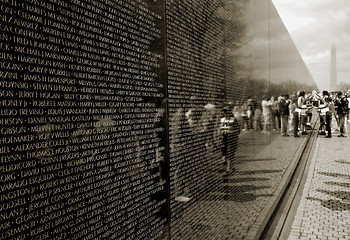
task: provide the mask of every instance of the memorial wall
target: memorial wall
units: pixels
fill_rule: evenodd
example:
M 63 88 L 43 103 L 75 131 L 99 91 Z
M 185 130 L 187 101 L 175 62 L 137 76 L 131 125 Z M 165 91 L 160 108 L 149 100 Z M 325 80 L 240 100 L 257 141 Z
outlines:
M 223 169 L 223 140 L 219 130 L 224 107 L 240 106 L 250 97 L 269 93 L 273 84 L 275 93 L 287 90 L 286 85 L 294 81 L 293 74 L 303 68 L 303 86 L 314 86 L 313 81 L 278 15 L 266 15 L 268 6 L 274 11 L 270 2 L 226 0 L 93 0 L 0 0 L 0 239 L 143 239 L 195 239 L 192 237 L 218 237 L 206 232 L 202 213 L 219 201 L 227 201 L 227 195 L 211 193 L 221 188 L 221 180 L 216 173 Z M 242 126 L 236 123 L 233 136 L 228 137 L 229 146 L 226 157 L 233 163 L 239 144 L 239 136 Z M 270 23 L 270 19 L 277 19 L 276 33 L 282 29 L 285 37 L 276 42 L 257 24 Z M 291 50 L 295 56 L 289 63 L 284 54 L 276 55 L 277 48 Z M 272 70 L 267 51 L 281 65 Z M 189 224 L 187 215 L 195 216 L 199 222 Z M 201 208 L 195 203 L 209 203 Z M 226 215 L 235 214 L 227 208 Z M 291 62 L 297 63 L 291 68 Z

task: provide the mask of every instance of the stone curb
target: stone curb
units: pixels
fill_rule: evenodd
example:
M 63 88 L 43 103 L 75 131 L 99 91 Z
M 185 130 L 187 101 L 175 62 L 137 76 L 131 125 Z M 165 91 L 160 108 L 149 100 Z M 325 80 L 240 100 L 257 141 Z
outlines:
M 275 188 L 275 197 L 271 198 L 271 202 L 265 206 L 261 213 L 257 219 L 253 227 L 249 231 L 247 235 L 247 239 L 253 239 L 258 240 L 260 237 L 275 209 L 282 197 L 284 192 L 288 185 L 291 179 L 296 168 L 300 158 L 306 146 L 308 138 L 305 138 L 298 148 L 294 156 L 285 172 L 284 177 L 279 185 Z
M 291 231 L 288 240 L 294 240 L 299 239 L 300 229 L 302 222 L 304 210 L 306 206 L 306 202 L 307 200 L 306 198 L 302 198 L 297 209 L 297 211 L 293 222 L 292 225 Z M 312 184 L 312 183 L 314 176 L 314 170 L 316 165 L 318 152 L 319 151 L 320 143 L 319 144 L 320 140 L 319 137 L 316 142 L 316 146 L 315 149 L 310 166 L 310 170 L 308 174 L 307 180 L 306 180 L 302 196 L 306 196 L 308 193 Z M 311 169 L 313 171 L 310 173 Z

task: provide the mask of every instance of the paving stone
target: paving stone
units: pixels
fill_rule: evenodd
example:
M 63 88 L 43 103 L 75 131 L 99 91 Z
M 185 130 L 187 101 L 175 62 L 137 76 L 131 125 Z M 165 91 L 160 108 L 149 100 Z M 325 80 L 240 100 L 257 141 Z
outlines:
M 317 138 L 316 149 L 312 156 L 310 168 L 301 201 L 297 210 L 296 217 L 294 220 L 290 236 L 295 236 L 296 229 L 299 229 L 299 235 L 305 237 L 316 237 L 320 239 L 350 239 L 350 232 L 349 228 L 350 220 L 350 201 L 346 202 L 350 197 L 350 161 L 345 157 L 350 155 L 349 141 L 345 138 L 333 138 L 331 139 Z

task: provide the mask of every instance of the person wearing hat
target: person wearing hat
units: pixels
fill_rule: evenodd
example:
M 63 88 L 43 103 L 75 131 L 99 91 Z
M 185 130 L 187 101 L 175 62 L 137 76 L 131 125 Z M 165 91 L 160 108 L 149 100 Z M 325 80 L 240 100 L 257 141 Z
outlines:
M 339 137 L 347 137 L 347 132 L 346 125 L 348 113 L 348 105 L 349 103 L 346 97 L 342 92 L 338 92 L 335 101 L 335 105 L 337 108 L 337 113 L 339 121 L 339 125 L 340 135 L 337 136 Z

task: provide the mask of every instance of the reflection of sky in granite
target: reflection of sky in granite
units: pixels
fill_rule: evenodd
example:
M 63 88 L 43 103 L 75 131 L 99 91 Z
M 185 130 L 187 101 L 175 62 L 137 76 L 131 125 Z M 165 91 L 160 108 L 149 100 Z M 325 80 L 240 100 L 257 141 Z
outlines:
M 280 83 L 290 81 L 294 81 L 301 84 L 314 85 L 314 81 L 298 51 L 292 39 L 272 3 L 269 4 L 270 8 L 268 12 L 268 1 L 252 0 L 249 8 L 246 20 L 247 20 L 248 28 L 246 38 L 247 44 L 252 48 L 244 48 L 245 56 L 249 57 L 253 72 L 253 76 L 258 79 L 262 79 L 269 80 L 270 83 Z

